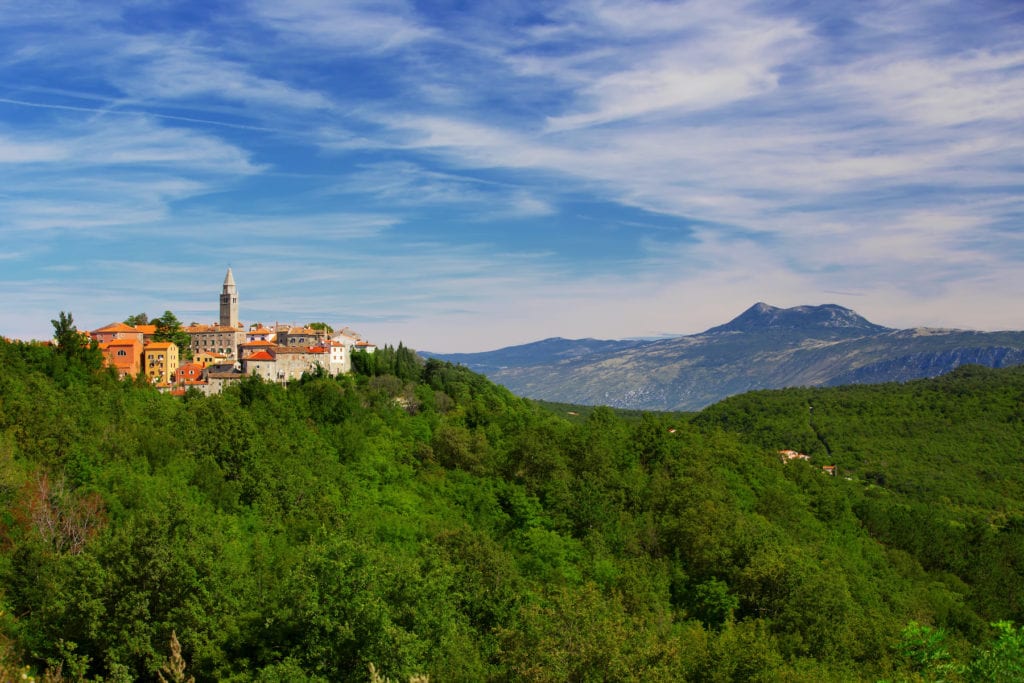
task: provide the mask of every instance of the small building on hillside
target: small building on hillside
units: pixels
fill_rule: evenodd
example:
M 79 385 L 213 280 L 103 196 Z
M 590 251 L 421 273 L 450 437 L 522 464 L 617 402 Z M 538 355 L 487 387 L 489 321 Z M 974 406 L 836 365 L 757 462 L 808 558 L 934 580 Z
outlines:
M 353 350 L 356 351 L 361 351 L 369 353 L 374 353 L 377 349 L 376 345 L 365 340 L 361 340 L 354 345 Z
M 276 349 L 278 345 L 271 341 L 263 341 L 258 340 L 254 341 L 249 341 L 241 344 L 239 348 L 240 356 L 242 360 L 258 352 L 272 352 Z
M 351 371 L 351 363 L 350 348 L 341 342 L 335 341 L 328 341 L 324 344 L 329 350 L 329 373 L 333 375 L 345 374 Z
M 184 386 L 202 383 L 205 383 L 204 374 L 205 367 L 202 363 L 190 362 L 179 366 L 176 371 L 174 383 L 178 385 L 184 385 Z
M 179 352 L 177 346 L 172 342 L 151 342 L 146 344 L 143 351 L 144 357 L 144 370 L 151 383 L 159 385 L 168 385 L 174 380 L 179 364 Z
M 253 342 L 275 342 L 276 333 L 272 330 L 258 323 L 246 332 L 246 343 Z
M 278 382 L 276 357 L 266 350 L 260 350 L 250 354 L 242 359 L 242 371 L 246 376 L 255 375 L 269 382 Z
M 309 346 L 313 346 L 321 344 L 328 339 L 329 333 L 325 330 L 306 327 L 292 327 L 285 331 L 279 331 L 276 336 L 276 341 L 279 346 L 294 347 Z
M 129 338 L 116 339 L 98 344 L 106 365 L 115 368 L 120 378 L 135 377 L 141 370 L 143 347 L 142 341 L 133 335 Z
M 786 463 L 795 460 L 801 460 L 810 461 L 811 456 L 792 450 L 779 450 L 778 452 L 783 463 Z
M 282 382 L 287 382 L 293 379 L 299 379 L 305 372 L 314 372 L 317 366 L 321 367 L 325 372 L 329 372 L 330 364 L 330 355 L 328 349 L 321 347 L 308 348 L 304 347 L 278 347 L 275 354 L 277 381 Z
M 222 392 L 225 386 L 239 381 L 245 377 L 243 373 L 237 370 L 219 371 L 208 369 L 207 374 L 207 385 L 194 385 L 208 395 L 218 394 Z
M 207 351 L 196 354 L 193 354 L 193 362 L 199 363 L 206 367 L 212 366 L 225 363 L 230 363 L 226 355 L 214 352 Z

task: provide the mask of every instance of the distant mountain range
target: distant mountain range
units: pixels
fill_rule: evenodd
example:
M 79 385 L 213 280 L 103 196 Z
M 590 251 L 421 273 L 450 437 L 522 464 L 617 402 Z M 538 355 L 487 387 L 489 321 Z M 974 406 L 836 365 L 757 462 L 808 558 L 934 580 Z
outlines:
M 760 389 L 900 381 L 937 376 L 967 363 L 996 367 L 1024 364 L 1024 331 L 986 332 L 924 328 L 898 330 L 874 324 L 849 309 L 836 305 L 804 306 L 782 309 L 759 302 L 733 320 L 699 334 L 656 340 L 573 340 L 556 338 L 479 353 L 444 354 L 425 352 L 421 354 L 465 365 L 522 396 L 552 401 L 652 410 L 696 410 L 734 394 Z

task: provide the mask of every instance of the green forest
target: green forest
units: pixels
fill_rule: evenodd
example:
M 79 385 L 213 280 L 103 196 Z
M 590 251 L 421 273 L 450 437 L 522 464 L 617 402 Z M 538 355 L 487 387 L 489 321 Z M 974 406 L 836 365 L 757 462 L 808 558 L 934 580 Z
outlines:
M 938 379 L 901 384 L 758 392 L 737 396 L 694 414 L 619 414 L 607 408 L 576 410 L 524 400 L 464 368 L 421 358 L 403 345 L 354 359 L 355 373 L 333 378 L 317 372 L 283 388 L 252 377 L 216 396 L 162 394 L 141 382 L 119 381 L 65 324 L 57 346 L 0 342 L 0 680 L 93 681 L 434 681 L 1020 681 L 1024 674 L 1024 370 L 966 367 Z M 805 452 L 811 459 L 781 462 L 783 448 Z

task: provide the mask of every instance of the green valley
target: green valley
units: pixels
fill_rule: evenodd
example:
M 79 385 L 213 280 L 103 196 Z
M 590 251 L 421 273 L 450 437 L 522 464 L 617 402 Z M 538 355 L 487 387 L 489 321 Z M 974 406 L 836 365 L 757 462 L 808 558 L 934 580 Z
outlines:
M 64 354 L 46 345 L 0 342 L 0 678 L 85 681 L 161 680 L 171 675 L 172 639 L 180 645 L 184 675 L 199 681 L 367 681 L 373 670 L 398 681 L 422 674 L 434 681 L 509 681 L 687 680 L 698 681 L 1011 681 L 1024 674 L 1024 473 L 1024 368 L 964 367 L 942 377 L 899 384 L 763 391 L 737 395 L 694 414 L 618 414 L 607 408 L 541 407 L 465 368 L 387 347 L 354 360 L 354 375 L 311 373 L 285 387 L 250 377 L 218 395 L 173 397 L 115 375 L 90 354 Z M 798 450 L 810 459 L 782 463 L 782 449 Z

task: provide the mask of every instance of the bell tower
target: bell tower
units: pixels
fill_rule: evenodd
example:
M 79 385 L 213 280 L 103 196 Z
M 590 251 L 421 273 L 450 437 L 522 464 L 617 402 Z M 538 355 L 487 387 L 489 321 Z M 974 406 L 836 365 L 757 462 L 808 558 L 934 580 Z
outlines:
M 238 326 L 239 319 L 238 314 L 238 293 L 230 266 L 228 267 L 219 302 L 219 324 L 222 326 L 228 326 L 234 328 Z

